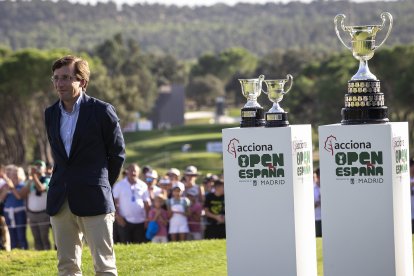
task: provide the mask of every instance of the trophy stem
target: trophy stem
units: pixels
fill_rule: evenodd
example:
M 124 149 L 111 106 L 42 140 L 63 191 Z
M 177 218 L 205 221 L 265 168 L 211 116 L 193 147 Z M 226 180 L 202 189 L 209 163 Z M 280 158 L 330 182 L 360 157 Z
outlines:
M 260 107 L 260 106 L 257 101 L 256 98 L 252 99 L 253 98 L 249 98 L 244 107 L 246 108 L 251 107 Z
M 359 67 L 358 72 L 350 79 L 353 80 L 378 80 L 376 76 L 370 72 L 368 65 L 368 61 L 363 59 L 360 59 Z
M 272 113 L 283 113 L 284 111 L 284 109 L 280 107 L 279 102 L 274 102 L 272 108 L 267 112 Z

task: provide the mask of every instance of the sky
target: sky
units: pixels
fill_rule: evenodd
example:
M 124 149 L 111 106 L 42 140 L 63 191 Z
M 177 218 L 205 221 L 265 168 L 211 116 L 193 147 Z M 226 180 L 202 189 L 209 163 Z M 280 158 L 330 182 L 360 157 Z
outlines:
M 213 5 L 217 3 L 224 3 L 230 5 L 236 4 L 240 2 L 247 3 L 254 3 L 261 4 L 269 2 L 280 3 L 286 3 L 295 1 L 299 0 L 115 0 L 112 1 L 120 5 L 124 3 L 130 4 L 141 3 L 145 3 L 152 4 L 156 3 L 168 5 L 174 4 L 180 6 L 187 5 L 192 6 L 209 5 Z M 95 4 L 97 2 L 108 2 L 108 0 L 69 0 L 70 2 L 87 3 Z M 350 0 L 353 2 L 368 2 L 377 1 L 379 0 Z M 312 0 L 300 0 L 300 2 L 308 3 Z M 386 0 L 384 1 L 390 1 Z

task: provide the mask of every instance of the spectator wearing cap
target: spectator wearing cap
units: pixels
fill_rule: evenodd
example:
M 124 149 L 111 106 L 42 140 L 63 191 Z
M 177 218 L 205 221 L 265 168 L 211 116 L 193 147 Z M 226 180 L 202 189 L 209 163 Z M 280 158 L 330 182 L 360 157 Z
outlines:
M 156 170 L 150 170 L 152 171 L 148 171 L 145 176 L 145 183 L 147 184 L 151 202 L 153 202 L 154 198 L 158 195 L 163 193 L 162 189 L 161 188 L 157 186 L 158 178 L 158 174 Z
M 27 214 L 34 241 L 35 250 L 51 250 L 51 244 L 49 238 L 50 222 L 50 218 L 46 211 L 47 192 L 50 178 L 45 175 L 46 169 L 46 163 L 40 160 L 37 160 L 31 165 L 29 178 L 24 189 L 28 193 L 27 198 Z
M 146 166 L 143 166 L 141 172 L 142 176 L 140 178 L 144 181 L 145 181 L 146 175 L 147 173 L 152 171 L 152 167 L 148 165 L 144 165 Z
M 184 185 L 180 180 L 181 173 L 179 172 L 181 171 L 176 168 L 170 168 L 167 173 L 168 178 L 169 177 L 171 185 L 171 189 L 170 189 L 168 194 L 168 198 L 171 198 L 172 196 L 172 188 L 178 184 L 184 186 Z M 180 183 L 182 184 L 179 184 Z
M 222 239 L 226 238 L 225 227 L 225 209 L 224 186 L 224 182 L 221 180 L 216 180 L 214 183 L 214 192 L 207 195 L 205 200 L 204 207 L 205 214 L 207 218 L 207 223 L 205 231 L 205 239 Z
M 185 188 L 183 183 L 177 181 L 173 186 L 172 191 L 172 196 L 167 202 L 167 207 L 169 218 L 169 232 L 172 241 L 182 241 L 186 240 L 187 233 L 189 232 L 188 221 L 187 217 L 189 214 L 188 212 L 190 203 L 188 198 L 181 196 Z
M 203 181 L 204 195 L 205 196 L 210 193 L 213 192 L 214 192 L 214 182 L 219 179 L 218 176 L 210 173 L 208 173 L 204 179 Z
M 159 187 L 160 187 L 165 198 L 170 198 L 171 196 L 171 192 L 172 186 L 171 181 L 168 175 L 164 175 L 166 176 L 161 177 L 158 183 Z
M 7 165 L 4 172 L 0 172 L 0 178 L 3 178 L 8 186 L 8 192 L 4 202 L 4 210 L 6 221 L 9 231 L 11 243 L 11 249 L 17 248 L 20 249 L 28 249 L 28 245 L 26 235 L 26 219 L 27 221 L 26 209 L 24 200 L 25 198 L 25 193 L 21 190 L 25 187 L 24 182 L 26 178 L 23 168 L 12 165 Z
M 183 195 L 186 196 L 189 191 L 191 191 L 192 195 L 195 196 L 196 200 L 201 203 L 205 202 L 204 201 L 204 191 L 203 187 L 197 184 L 196 182 L 198 174 L 198 169 L 194 166 L 189 166 L 185 169 L 184 174 L 185 179 L 184 182 L 185 186 L 185 190 Z
M 191 189 L 187 191 L 187 198 L 189 199 L 190 203 L 188 219 L 189 229 L 189 240 L 201 240 L 203 231 L 202 228 L 201 219 L 203 208 L 202 204 L 197 200 L 197 194 L 195 189 Z
M 154 243 L 164 243 L 168 242 L 167 234 L 168 234 L 167 226 L 168 224 L 168 212 L 163 208 L 165 203 L 165 198 L 163 194 L 159 194 L 155 196 L 152 207 L 149 213 L 148 218 L 149 221 L 156 221 L 158 225 L 158 230 L 154 237 L 150 240 Z
M 150 199 L 147 184 L 142 181 L 138 178 L 140 169 L 137 164 L 133 163 L 128 166 L 127 171 L 127 176 L 116 184 L 113 189 L 113 194 L 116 208 L 115 217 L 118 226 L 118 232 L 121 243 L 141 243 L 146 241 L 145 236 L 145 224 L 150 206 Z

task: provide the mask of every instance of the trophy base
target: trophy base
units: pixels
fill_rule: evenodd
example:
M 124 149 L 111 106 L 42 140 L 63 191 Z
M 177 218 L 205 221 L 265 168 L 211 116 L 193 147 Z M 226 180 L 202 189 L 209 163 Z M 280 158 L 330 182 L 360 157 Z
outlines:
M 380 107 L 371 107 L 349 108 L 342 108 L 341 112 L 342 118 L 341 124 L 345 125 L 360 124 L 376 124 L 385 123 L 389 122 L 388 115 L 388 109 L 385 105 Z
M 345 94 L 345 108 L 343 108 L 341 112 L 342 118 L 341 124 L 347 125 L 356 124 L 377 124 L 389 122 L 388 117 L 388 108 L 384 105 L 385 103 L 384 94 L 381 92 L 379 80 L 352 80 L 348 82 L 348 94 Z
M 287 112 L 281 113 L 268 113 L 270 112 L 266 113 L 266 122 L 265 127 L 269 128 L 270 127 L 284 127 L 289 126 L 288 118 L 288 114 Z
M 247 107 L 241 109 L 241 120 L 240 127 L 244 128 L 245 127 L 261 127 L 265 125 L 264 114 L 264 109 L 261 107 Z

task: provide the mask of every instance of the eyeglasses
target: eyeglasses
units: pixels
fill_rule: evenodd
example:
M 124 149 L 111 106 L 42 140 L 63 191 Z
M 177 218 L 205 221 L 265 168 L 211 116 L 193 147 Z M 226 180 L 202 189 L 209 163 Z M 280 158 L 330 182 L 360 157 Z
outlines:
M 74 76 L 66 75 L 59 76 L 55 75 L 51 77 L 51 81 L 55 83 L 57 83 L 59 80 L 63 82 L 70 82 L 78 79 Z

